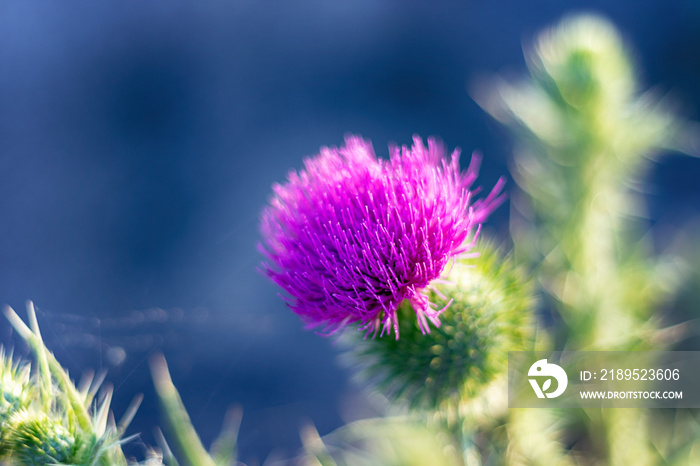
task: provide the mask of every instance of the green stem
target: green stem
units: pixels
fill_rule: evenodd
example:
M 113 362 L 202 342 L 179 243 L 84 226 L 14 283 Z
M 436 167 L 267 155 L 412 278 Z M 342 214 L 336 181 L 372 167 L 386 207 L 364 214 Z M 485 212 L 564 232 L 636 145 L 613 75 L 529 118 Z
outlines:
M 172 381 L 165 359 L 161 354 L 151 358 L 150 365 L 155 387 L 169 424 L 184 457 L 191 466 L 217 466 L 207 452 L 193 426 L 177 390 Z

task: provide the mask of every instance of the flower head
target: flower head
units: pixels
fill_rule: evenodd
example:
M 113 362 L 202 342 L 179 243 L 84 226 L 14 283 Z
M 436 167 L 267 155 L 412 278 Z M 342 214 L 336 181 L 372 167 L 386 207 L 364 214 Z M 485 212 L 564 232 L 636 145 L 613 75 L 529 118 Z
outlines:
M 477 176 L 480 158 L 474 155 L 466 172 L 460 172 L 458 150 L 447 159 L 443 146 L 430 138 L 426 148 L 420 138 L 415 137 L 413 147 L 391 148 L 389 161 L 377 159 L 370 143 L 358 137 L 348 137 L 342 148 L 323 148 L 318 156 L 306 160 L 304 170 L 290 173 L 286 184 L 273 186 L 274 194 L 262 217 L 263 251 L 269 262 L 263 263 L 263 269 L 289 296 L 288 305 L 312 327 L 322 327 L 333 332 L 347 324 L 357 322 L 368 332 L 389 333 L 393 327 L 398 339 L 397 309 L 404 300 L 411 304 L 423 333 L 430 332 L 428 320 L 438 327 L 440 310 L 436 309 L 423 291 L 443 273 L 451 259 L 468 252 L 478 232 L 478 227 L 503 200 L 501 179 L 485 199 L 473 202 L 471 188 Z

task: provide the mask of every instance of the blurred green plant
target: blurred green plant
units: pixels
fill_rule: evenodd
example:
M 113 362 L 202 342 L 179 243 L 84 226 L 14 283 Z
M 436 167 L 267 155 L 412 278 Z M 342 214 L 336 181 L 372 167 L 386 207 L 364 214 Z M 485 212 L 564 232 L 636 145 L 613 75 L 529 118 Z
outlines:
M 526 59 L 531 78 L 515 85 L 498 79 L 496 85 L 480 86 L 473 94 L 478 103 L 517 136 L 512 173 L 522 191 L 513 195 L 511 229 L 517 259 L 532 268 L 553 312 L 555 324 L 546 329 L 555 335 L 551 349 L 590 350 L 658 350 L 671 348 L 673 332 L 663 328 L 662 306 L 683 283 L 685 265 L 677 254 L 653 254 L 644 217 L 645 205 L 634 189 L 640 186 L 651 159 L 669 149 L 692 154 L 695 150 L 693 126 L 674 115 L 668 103 L 651 91 L 640 94 L 629 53 L 615 27 L 596 16 L 576 16 L 541 34 Z M 537 410 L 513 412 L 510 429 L 517 438 L 527 434 L 518 427 L 523 418 L 526 426 L 541 425 L 546 417 L 558 424 L 558 457 L 576 464 L 583 461 L 611 465 L 644 464 L 692 464 L 697 455 L 698 435 L 666 439 L 666 446 L 658 442 L 659 430 L 670 431 L 681 427 L 652 411 L 628 409 L 551 411 Z M 551 452 L 543 456 L 525 455 L 527 462 L 549 465 Z M 686 432 L 697 432 L 697 420 L 683 416 Z
M 134 437 L 124 438 L 124 434 L 142 399 L 137 396 L 119 423 L 115 424 L 109 410 L 112 394 L 112 388 L 105 388 L 97 397 L 103 378 L 88 376 L 83 380 L 80 389 L 75 386 L 66 372 L 43 343 L 32 302 L 27 303 L 29 326 L 8 306 L 4 313 L 16 331 L 30 345 L 36 361 L 35 375 L 31 376 L 31 364 L 27 362 L 14 362 L 4 351 L 0 351 L 0 460 L 2 464 L 36 466 L 40 465 L 115 466 L 129 464 L 120 446 Z M 152 451 L 146 464 L 160 464 L 158 457 Z
M 150 448 L 144 462 L 128 460 L 120 446 L 138 436 L 123 437 L 140 404 L 142 396 L 136 397 L 117 425 L 109 409 L 112 396 L 112 388 L 101 389 L 104 376 L 87 375 L 78 388 L 43 342 L 32 301 L 27 303 L 28 327 L 10 306 L 5 308 L 5 315 L 18 334 L 30 346 L 36 361 L 35 375 L 31 375 L 32 365 L 25 361 L 16 361 L 0 347 L 0 464 L 10 466 L 123 466 L 141 464 L 145 466 L 169 465 L 176 466 L 180 464 L 160 431 L 158 439 L 164 455 Z M 189 466 L 231 465 L 235 463 L 237 436 L 241 418 L 240 410 L 234 408 L 228 413 L 222 434 L 213 444 L 211 453 L 207 452 L 193 428 L 179 395 L 173 384 L 163 356 L 156 356 L 150 361 L 155 385 L 182 461 Z
M 693 151 L 692 134 L 688 125 L 674 115 L 666 102 L 650 91 L 640 95 L 629 55 L 617 31 L 610 23 L 596 16 L 578 16 L 564 21 L 539 36 L 527 57 L 530 79 L 514 85 L 497 78 L 497 85 L 478 86 L 473 96 L 488 113 L 511 129 L 516 137 L 516 151 L 511 172 L 522 191 L 513 195 L 512 233 L 517 257 L 535 269 L 541 286 L 551 298 L 564 324 L 557 328 L 557 347 L 572 349 L 603 350 L 659 349 L 659 319 L 655 313 L 682 281 L 682 265 L 678 257 L 670 255 L 653 256 L 643 217 L 645 210 L 642 200 L 633 190 L 640 185 L 649 161 L 663 150 Z
M 302 437 L 305 453 L 299 461 L 300 466 L 338 466 L 342 465 L 373 466 L 379 465 L 390 466 L 458 466 L 462 464 L 461 454 L 456 446 L 444 432 L 426 425 L 421 419 L 408 416 L 400 416 L 360 420 L 346 425 L 331 434 L 321 438 L 313 426 L 307 426 L 302 431 Z

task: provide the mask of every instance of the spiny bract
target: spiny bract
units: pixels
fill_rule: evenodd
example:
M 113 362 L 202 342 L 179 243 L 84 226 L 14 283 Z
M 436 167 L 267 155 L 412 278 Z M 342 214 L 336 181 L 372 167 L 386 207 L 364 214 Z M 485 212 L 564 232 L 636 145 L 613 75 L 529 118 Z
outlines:
M 489 242 L 480 241 L 473 250 L 479 253 L 478 259 L 459 261 L 445 277 L 446 283 L 440 284 L 431 294 L 430 299 L 443 303 L 448 293 L 454 302 L 441 317 L 443 325 L 428 335 L 422 335 L 415 323 L 400 318 L 401 339 L 396 341 L 383 339 L 351 345 L 355 358 L 364 369 L 364 373 L 389 397 L 406 399 L 411 406 L 447 412 L 479 397 L 487 385 L 507 373 L 508 352 L 531 349 L 533 296 L 532 284 L 514 264 L 512 258 L 505 257 Z M 404 305 L 399 308 L 399 314 L 410 313 Z

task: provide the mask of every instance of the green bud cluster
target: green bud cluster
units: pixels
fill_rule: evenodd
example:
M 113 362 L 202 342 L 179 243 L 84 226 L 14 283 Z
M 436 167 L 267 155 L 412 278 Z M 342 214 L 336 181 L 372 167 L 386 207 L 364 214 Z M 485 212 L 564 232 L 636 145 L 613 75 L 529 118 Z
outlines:
M 389 397 L 408 400 L 411 406 L 441 411 L 449 410 L 478 397 L 489 383 L 506 374 L 508 351 L 529 349 L 533 300 L 529 284 L 510 259 L 503 258 L 492 244 L 483 241 L 474 249 L 480 253 L 478 259 L 459 260 L 445 277 L 445 284 L 436 285 L 434 290 L 428 293 L 430 301 L 440 308 L 453 301 L 440 317 L 441 325 L 424 336 L 412 316 L 414 312 L 407 302 L 399 308 L 399 339 L 385 337 L 354 343 L 357 359 L 366 365 L 365 371 Z

